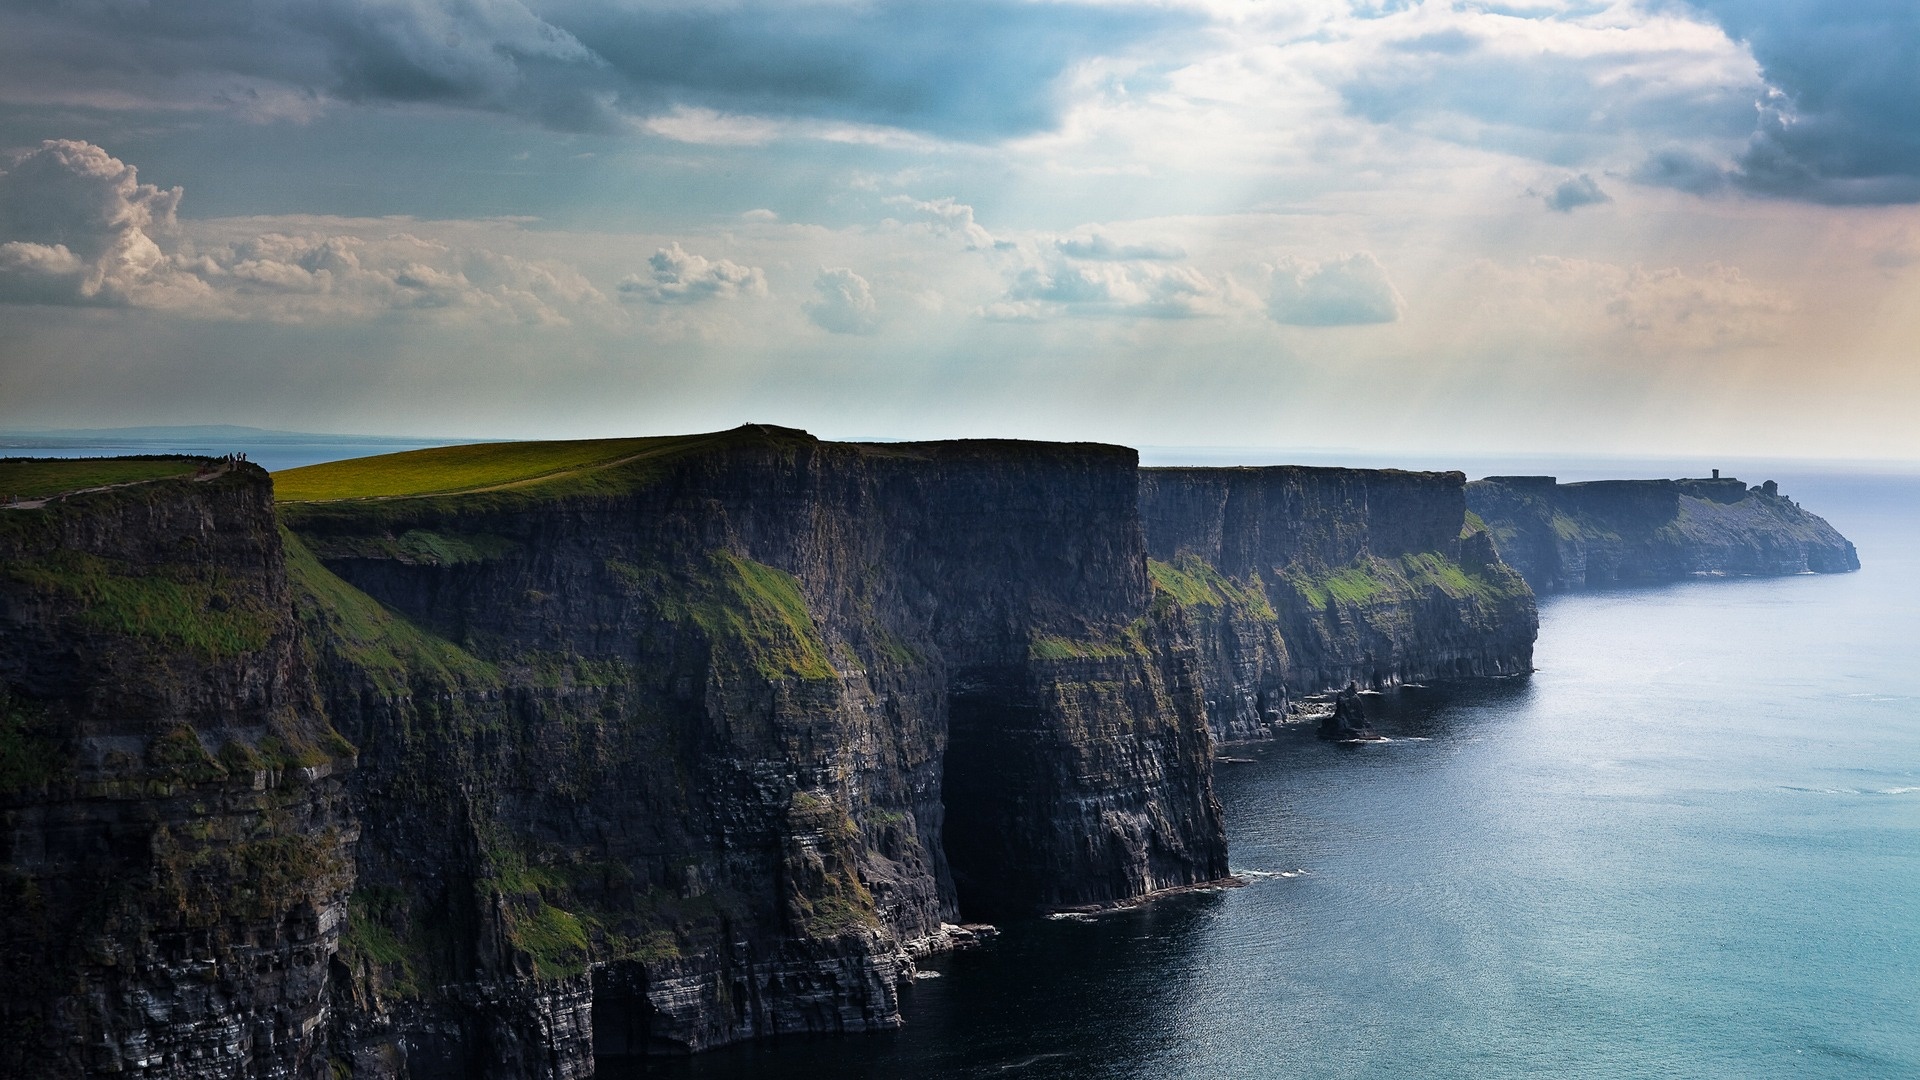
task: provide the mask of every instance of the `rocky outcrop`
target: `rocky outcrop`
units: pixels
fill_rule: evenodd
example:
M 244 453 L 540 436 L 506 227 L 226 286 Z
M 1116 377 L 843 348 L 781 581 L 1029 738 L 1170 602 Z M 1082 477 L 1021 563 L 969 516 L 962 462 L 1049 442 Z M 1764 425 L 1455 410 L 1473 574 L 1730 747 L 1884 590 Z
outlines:
M 27 1078 L 114 1074 L 161 1077 L 326 1077 L 329 971 L 353 882 L 354 821 L 343 796 L 353 750 L 327 725 L 299 639 L 266 473 L 243 466 L 201 479 L 168 480 L 58 500 L 32 510 L 0 510 L 0 957 L 0 1075 Z
M 1530 670 L 1537 620 L 1532 593 L 1513 570 L 1501 562 L 1485 532 L 1467 525 L 1463 474 L 1279 466 L 1260 468 L 1161 468 L 1140 470 L 1141 513 L 1154 580 L 1192 613 L 1212 731 L 1219 740 L 1257 737 L 1283 718 L 1293 700 L 1353 683 L 1373 687 L 1434 679 L 1513 674 Z
M 1551 476 L 1497 476 L 1467 485 L 1468 505 L 1485 524 L 1503 558 L 1521 572 L 1539 594 L 1591 587 L 1669 581 L 1694 577 L 1846 572 L 1860 568 L 1855 547 L 1826 522 L 1779 493 L 1773 481 L 1749 488 L 1737 479 L 1623 480 L 1560 484 Z
M 1381 737 L 1374 733 L 1367 722 L 1357 685 L 1351 683 L 1336 695 L 1333 708 L 1320 719 L 1316 732 L 1318 737 L 1326 740 L 1346 743 L 1372 741 L 1381 741 Z

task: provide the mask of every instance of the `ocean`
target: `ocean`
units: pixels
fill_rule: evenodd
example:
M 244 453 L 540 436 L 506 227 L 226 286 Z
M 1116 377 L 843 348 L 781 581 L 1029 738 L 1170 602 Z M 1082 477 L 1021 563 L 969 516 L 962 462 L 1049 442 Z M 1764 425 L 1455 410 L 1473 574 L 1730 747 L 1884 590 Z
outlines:
M 1920 1077 L 1920 478 L 1780 475 L 1783 487 L 1858 544 L 1864 569 L 1852 575 L 1716 580 L 1545 599 L 1534 674 L 1514 679 L 1403 689 L 1366 702 L 1385 744 L 1340 748 L 1297 733 L 1241 750 L 1217 772 L 1235 866 L 1247 887 L 1168 899 L 1113 916 L 1014 923 L 992 947 L 934 961 L 939 976 L 903 989 L 907 1027 L 882 1035 L 780 1040 L 646 1066 L 648 1073 L 702 1078 L 787 1077 L 1222 1078 Z

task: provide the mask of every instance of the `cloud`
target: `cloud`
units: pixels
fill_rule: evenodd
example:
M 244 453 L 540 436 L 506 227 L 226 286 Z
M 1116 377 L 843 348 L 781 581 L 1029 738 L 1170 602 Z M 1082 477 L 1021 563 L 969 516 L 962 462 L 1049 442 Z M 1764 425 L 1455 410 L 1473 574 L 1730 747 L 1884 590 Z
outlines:
M 1212 276 L 1191 266 L 1152 261 L 1088 261 L 1064 257 L 1058 248 L 1029 259 L 1016 271 L 1002 300 L 982 307 L 980 315 L 998 321 L 1036 321 L 1063 315 L 1136 317 L 1178 319 L 1225 315 L 1252 306 L 1252 298 L 1227 275 Z
M 1584 173 L 1564 179 L 1551 190 L 1540 196 L 1550 210 L 1569 214 L 1578 207 L 1613 202 L 1612 197 L 1602 190 L 1589 174 Z
M 1103 233 L 1095 233 L 1090 235 L 1061 238 L 1055 241 L 1055 247 L 1063 254 L 1072 259 L 1103 261 L 1174 260 L 1186 257 L 1185 250 L 1175 245 L 1137 244 L 1118 244 Z
M 1697 195 L 1711 195 L 1725 190 L 1729 182 L 1729 169 L 1704 156 L 1684 147 L 1665 147 L 1650 155 L 1630 174 L 1630 178 L 1639 183 L 1672 188 Z
M 178 187 L 165 190 L 138 181 L 137 170 L 91 144 L 68 140 L 51 140 L 15 157 L 0 178 L 0 299 L 28 302 L 107 305 L 162 304 L 188 300 L 205 290 L 189 275 L 176 268 L 150 234 L 177 229 L 176 210 L 183 193 Z
M 1825 203 L 1906 203 L 1920 201 L 1920 104 L 1912 73 L 1920 67 L 1920 8 L 1910 3 L 1855 0 L 1692 0 L 1690 6 L 1714 19 L 1751 50 L 1772 90 L 1758 98 L 1759 118 L 1732 178 L 1747 191 Z
M 902 195 L 885 198 L 885 204 L 903 208 L 920 215 L 929 228 L 943 235 L 957 235 L 965 239 L 969 249 L 982 250 L 994 248 L 996 242 L 992 235 L 976 222 L 973 207 L 960 203 L 952 197 L 943 197 L 925 201 Z
M 1324 76 L 1352 113 L 1376 124 L 1412 130 L 1436 138 L 1565 165 L 1605 152 L 1615 144 L 1739 138 L 1752 128 L 1753 96 L 1763 88 L 1753 59 L 1716 27 L 1689 19 L 1656 1 L 1652 4 L 1553 4 L 1522 12 L 1509 5 L 1408 4 L 1346 27 Z
M 879 322 L 878 308 L 868 282 L 849 268 L 823 268 L 813 284 L 819 298 L 803 305 L 809 317 L 815 324 L 828 331 L 841 334 L 870 334 L 877 329 Z
M 1516 337 L 1532 339 L 1527 348 L 1655 357 L 1771 344 L 1781 339 L 1794 306 L 1786 297 L 1753 281 L 1737 268 L 1717 263 L 1698 268 L 1626 266 L 1598 261 L 1542 256 L 1515 267 L 1478 263 L 1459 284 L 1458 319 L 1463 325 L 1479 323 L 1483 343 Z
M 1379 261 L 1371 253 L 1362 251 L 1324 262 L 1288 260 L 1275 267 L 1275 278 L 1268 305 L 1269 316 L 1281 324 L 1309 326 L 1338 326 L 1392 323 L 1404 314 L 1404 302 Z
M 604 302 L 604 298 L 572 267 L 533 262 L 481 249 L 452 247 L 400 232 L 377 237 L 271 232 L 202 247 L 180 238 L 176 211 L 184 192 L 140 183 L 136 169 L 89 143 L 53 139 L 17 157 L 0 177 L 0 302 L 108 306 L 170 311 L 199 317 L 297 322 L 317 318 L 369 318 L 383 313 L 445 311 L 531 323 L 565 324 L 565 310 Z
M 618 291 L 622 298 L 638 299 L 657 304 L 680 303 L 697 303 L 710 300 L 730 300 L 745 296 L 763 297 L 768 294 L 764 273 L 761 268 L 744 266 L 725 259 L 712 260 L 687 252 L 676 241 L 667 248 L 661 248 L 649 259 L 650 277 L 630 275 L 619 282 Z
M 560 130 L 612 132 L 681 107 L 772 117 L 806 116 L 890 127 L 964 140 L 989 140 L 1050 128 L 1059 117 L 1058 78 L 1084 58 L 1127 50 L 1167 32 L 1200 25 L 1203 16 L 1171 7 L 990 0 L 935 6 L 910 0 L 798 4 L 777 0 L 700 4 L 653 0 L 613 5 L 595 0 L 170 0 L 157 4 L 16 4 L 0 20 L 0 92 L 11 99 L 124 108 L 164 101 L 206 108 L 239 108 L 263 94 L 360 102 L 429 103 L 515 114 Z
M 1607 313 L 1634 336 L 1688 349 L 1711 349 L 1771 343 L 1781 335 L 1781 317 L 1792 309 L 1789 301 L 1751 282 L 1736 268 L 1715 264 L 1693 275 L 1676 268 L 1649 270 L 1635 266 L 1615 285 L 1606 307 Z

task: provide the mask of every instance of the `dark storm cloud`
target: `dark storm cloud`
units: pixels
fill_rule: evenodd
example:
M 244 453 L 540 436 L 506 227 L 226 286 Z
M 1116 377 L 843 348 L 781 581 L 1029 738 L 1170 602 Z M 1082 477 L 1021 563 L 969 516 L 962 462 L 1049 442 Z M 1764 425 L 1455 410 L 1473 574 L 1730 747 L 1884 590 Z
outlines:
M 73 4 L 28 0 L 0 12 L 0 83 L 0 90 L 16 98 L 226 100 L 242 108 L 263 88 L 353 101 L 428 102 L 519 114 L 563 130 L 607 130 L 624 117 L 683 105 L 777 116 L 805 116 L 886 125 L 962 139 L 994 139 L 1048 128 L 1057 116 L 1056 81 L 1070 65 L 1196 24 L 1195 17 L 1162 11 L 994 0 L 963 4 L 923 4 L 909 0 L 800 4 L 753 0 L 732 4 L 558 0 L 181 0 L 150 4 Z
M 1900 203 L 1920 201 L 1920 7 L 1909 0 L 1693 0 L 1690 6 L 1718 21 L 1729 35 L 1747 44 L 1777 94 L 1760 102 L 1760 123 L 1729 179 L 1748 191 L 1827 203 Z M 1694 181 L 1700 174 L 1682 169 L 1676 178 Z

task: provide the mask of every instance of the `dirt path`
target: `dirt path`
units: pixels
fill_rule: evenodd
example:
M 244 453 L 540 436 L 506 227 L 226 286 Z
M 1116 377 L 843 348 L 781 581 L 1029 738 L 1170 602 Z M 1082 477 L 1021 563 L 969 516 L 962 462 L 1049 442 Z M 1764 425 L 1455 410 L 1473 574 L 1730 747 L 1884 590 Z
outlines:
M 44 508 L 47 504 L 77 495 L 93 493 L 180 479 L 183 474 L 172 475 L 78 489 L 58 493 L 37 499 L 16 500 L 0 503 L 0 509 L 11 509 L 26 510 Z M 195 472 L 190 478 L 194 482 L 206 482 L 231 472 L 233 467 L 231 462 L 221 458 L 212 469 Z

